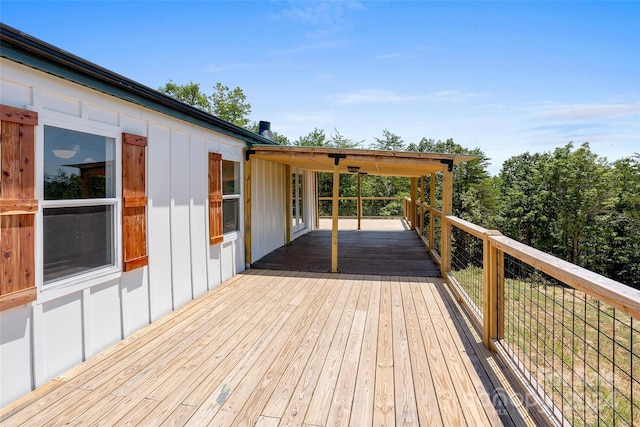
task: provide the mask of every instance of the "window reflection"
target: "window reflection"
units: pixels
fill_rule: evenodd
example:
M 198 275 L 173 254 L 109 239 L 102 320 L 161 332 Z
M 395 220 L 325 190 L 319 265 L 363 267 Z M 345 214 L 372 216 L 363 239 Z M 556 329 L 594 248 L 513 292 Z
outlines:
M 115 145 L 112 138 L 48 126 L 44 127 L 44 196 L 46 200 L 109 198 L 115 197 L 115 171 Z

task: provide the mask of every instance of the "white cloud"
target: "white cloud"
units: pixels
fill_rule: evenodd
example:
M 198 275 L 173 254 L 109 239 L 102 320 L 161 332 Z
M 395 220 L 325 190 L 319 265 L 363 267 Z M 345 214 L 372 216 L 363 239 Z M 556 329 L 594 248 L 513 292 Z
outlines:
M 547 119 L 568 120 L 582 120 L 605 119 L 640 114 L 640 102 L 633 104 L 580 104 L 558 105 L 543 106 L 532 114 L 533 118 L 547 120 Z
M 307 123 L 316 125 L 324 123 L 331 122 L 335 119 L 334 114 L 330 112 L 317 112 L 304 114 L 292 112 L 284 114 L 283 119 L 289 122 L 300 123 Z
M 419 101 L 420 100 L 425 99 L 425 96 L 415 95 L 400 95 L 393 91 L 374 89 L 369 89 L 334 95 L 333 98 L 335 104 L 342 105 L 364 104 L 379 103 L 395 103 Z
M 249 69 L 255 69 L 263 67 L 259 64 L 255 63 L 234 63 L 230 64 L 209 64 L 204 67 L 204 73 L 215 73 L 224 72 L 232 70 Z
M 345 20 L 345 14 L 365 9 L 363 4 L 355 1 L 347 2 L 321 1 L 323 2 L 301 2 L 295 1 L 290 3 L 290 7 L 284 11 L 281 15 L 289 19 L 300 23 L 317 27 L 331 27 L 341 25 Z
M 435 100 L 451 102 L 458 102 L 470 100 L 472 99 L 488 97 L 491 94 L 488 92 L 475 93 L 471 92 L 464 92 L 453 90 L 447 90 L 431 94 L 428 98 Z
M 315 43 L 304 44 L 289 48 L 285 49 L 273 50 L 271 53 L 275 55 L 294 55 L 311 51 L 328 50 L 347 47 L 347 42 L 340 40 L 330 40 L 326 41 Z
M 333 98 L 335 104 L 342 105 L 381 103 L 400 103 L 421 101 L 426 100 L 442 102 L 460 102 L 478 98 L 490 96 L 489 92 L 479 93 L 464 92 L 453 90 L 449 90 L 426 94 L 399 94 L 395 91 L 376 89 L 369 89 L 334 95 Z

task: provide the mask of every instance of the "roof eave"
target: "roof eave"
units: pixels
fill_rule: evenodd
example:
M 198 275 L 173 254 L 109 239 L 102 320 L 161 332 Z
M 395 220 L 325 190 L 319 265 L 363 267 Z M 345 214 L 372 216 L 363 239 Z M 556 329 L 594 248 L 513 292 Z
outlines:
M 0 56 L 53 75 L 110 95 L 203 127 L 240 139 L 249 145 L 254 144 L 272 145 L 276 143 L 257 134 L 216 117 L 164 94 L 51 45 L 4 24 L 0 23 Z

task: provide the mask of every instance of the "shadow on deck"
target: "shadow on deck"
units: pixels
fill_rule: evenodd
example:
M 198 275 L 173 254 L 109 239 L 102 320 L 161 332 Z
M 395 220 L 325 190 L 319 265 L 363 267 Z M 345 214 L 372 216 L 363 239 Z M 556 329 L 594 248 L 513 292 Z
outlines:
M 355 229 L 356 220 L 340 219 L 338 254 L 338 268 L 341 273 L 354 274 L 374 274 L 400 276 L 440 277 L 439 267 L 433 262 L 417 233 L 409 229 L 403 221 L 396 219 L 387 220 L 383 219 L 363 220 L 362 230 Z M 305 234 L 292 241 L 290 245 L 281 247 L 252 264 L 252 268 L 285 271 L 327 272 L 331 271 L 331 238 L 330 221 L 321 220 L 320 229 Z

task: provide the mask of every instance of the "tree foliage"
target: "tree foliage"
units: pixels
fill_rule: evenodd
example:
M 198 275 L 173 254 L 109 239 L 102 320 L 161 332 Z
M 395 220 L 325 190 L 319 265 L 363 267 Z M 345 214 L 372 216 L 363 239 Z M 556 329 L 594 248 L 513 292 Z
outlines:
M 617 161 L 612 165 L 591 151 L 588 143 L 583 144 L 577 149 L 570 143 L 556 149 L 551 153 L 527 153 L 512 157 L 504 163 L 499 176 L 501 199 L 498 228 L 506 235 L 541 250 L 634 287 L 640 288 L 640 203 L 638 196 L 640 189 L 640 167 L 637 155 Z
M 208 96 L 201 92 L 199 83 L 190 82 L 184 85 L 179 85 L 170 80 L 166 85 L 158 89 L 162 93 L 187 104 L 209 113 L 212 113 L 212 106 Z
M 588 142 L 577 148 L 571 143 L 547 153 L 522 153 L 505 161 L 498 176 L 492 178 L 488 172 L 488 158 L 480 149 L 463 147 L 449 138 L 445 141 L 423 138 L 416 143 L 406 144 L 400 136 L 386 129 L 368 148 L 383 150 L 443 153 L 475 156 L 475 159 L 454 166 L 453 214 L 487 228 L 496 228 L 506 235 L 538 249 L 640 289 L 640 154 L 619 160 L 611 164 L 591 151 Z M 252 108 L 242 90 L 217 83 L 209 97 L 201 92 L 199 84 L 178 85 L 171 81 L 159 91 L 253 132 L 258 132 L 258 123 L 247 120 Z M 319 128 L 291 142 L 286 136 L 273 133 L 274 141 L 283 145 L 336 148 L 362 148 L 365 141 L 353 141 L 336 130 L 330 134 Z M 410 181 L 407 177 L 361 176 L 362 197 L 401 197 L 410 195 Z M 357 174 L 340 174 L 340 197 L 353 197 L 357 195 Z M 373 215 L 399 215 L 402 210 L 401 202 L 377 206 L 372 203 L 367 212 Z M 61 175 L 47 185 L 47 192 L 67 191 L 78 186 L 67 177 Z M 319 173 L 318 188 L 320 197 L 332 196 L 333 173 Z M 348 201 L 341 205 L 339 214 L 353 214 L 356 202 Z M 436 175 L 436 201 L 441 200 L 441 174 Z M 320 204 L 320 209 L 326 215 L 325 205 Z
M 207 95 L 202 92 L 198 83 L 189 82 L 183 86 L 170 81 L 158 90 L 162 93 L 234 124 L 241 127 L 247 127 L 250 123 L 248 116 L 251 112 L 251 105 L 246 101 L 246 97 L 242 89 L 238 87 L 231 89 L 218 81 L 211 95 Z
M 251 112 L 251 105 L 246 101 L 246 97 L 242 89 L 239 87 L 232 89 L 218 82 L 213 93 L 209 97 L 212 103 L 212 110 L 213 114 L 222 119 L 241 127 L 245 127 L 250 123 L 247 117 Z

